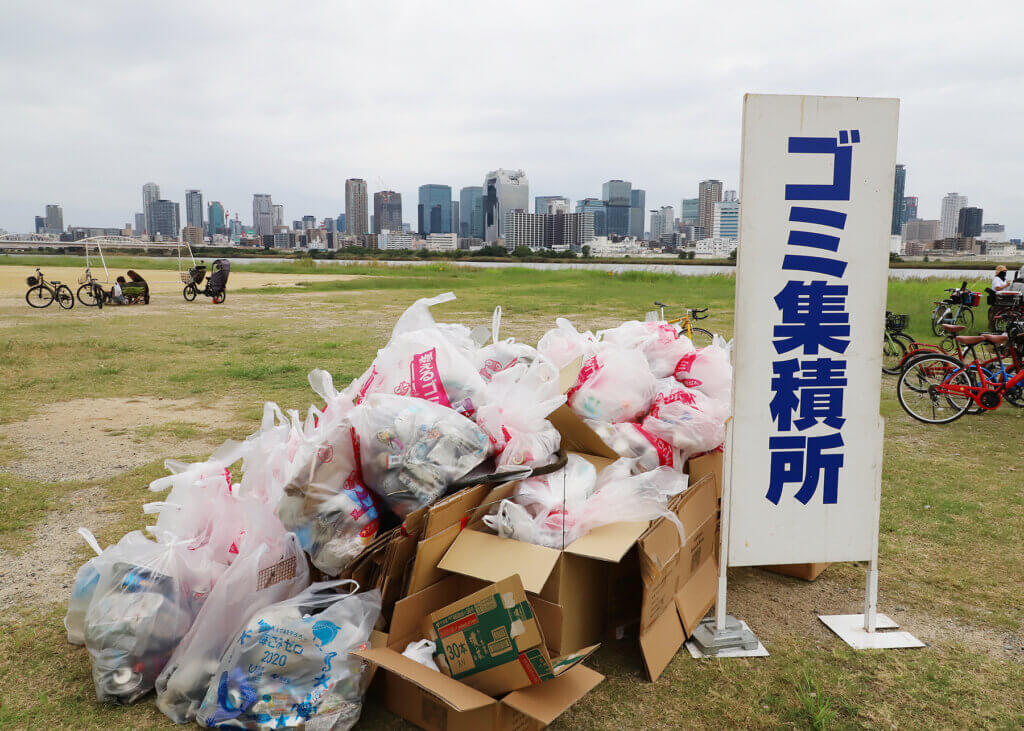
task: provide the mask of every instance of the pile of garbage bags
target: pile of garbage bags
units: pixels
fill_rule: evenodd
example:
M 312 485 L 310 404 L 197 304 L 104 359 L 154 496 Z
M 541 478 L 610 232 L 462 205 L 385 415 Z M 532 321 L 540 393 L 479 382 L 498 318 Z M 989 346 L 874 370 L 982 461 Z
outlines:
M 686 485 L 681 470 L 686 458 L 721 446 L 729 410 L 731 374 L 728 346 L 719 339 L 701 350 L 666 322 L 629 322 L 599 333 L 579 332 L 564 318 L 534 346 L 499 337 L 501 310 L 495 311 L 491 329 L 435 322 L 430 307 L 455 298 L 448 293 L 414 303 L 398 320 L 390 338 L 363 374 L 339 391 L 327 371 L 313 370 L 308 381 L 322 403 L 304 414 L 266 403 L 259 429 L 243 441 L 228 441 L 201 463 L 164 462 L 170 474 L 149 484 L 162 497 L 143 508 L 154 523 L 103 549 L 87 529 L 79 529 L 95 554 L 76 574 L 65 622 L 69 641 L 88 649 L 97 698 L 104 702 L 131 704 L 155 690 L 159 709 L 175 722 L 255 729 L 295 727 L 317 719 L 317 728 L 349 729 L 357 723 L 369 675 L 365 663 L 349 653 L 368 645 L 373 628 L 382 628 L 380 592 L 338 579 L 381 532 L 400 525 L 407 516 L 463 486 L 471 473 L 497 483 L 532 472 L 483 521 L 501 536 L 558 548 L 602 525 L 625 520 L 677 519 L 666 506 Z M 560 434 L 547 418 L 566 404 L 621 457 L 601 471 L 581 456 L 561 452 Z M 580 371 L 568 393 L 560 385 L 567 367 Z

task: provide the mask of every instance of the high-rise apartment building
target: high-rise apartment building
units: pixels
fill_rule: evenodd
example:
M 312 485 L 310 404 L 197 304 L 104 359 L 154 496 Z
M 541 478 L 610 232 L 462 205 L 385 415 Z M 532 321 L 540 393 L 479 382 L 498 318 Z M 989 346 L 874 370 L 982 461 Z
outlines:
M 505 244 L 510 250 L 520 246 L 527 246 L 534 249 L 557 247 L 568 247 L 578 251 L 582 245 L 593 238 L 592 213 L 556 214 L 531 214 L 523 210 L 506 211 L 504 231 Z
M 718 238 L 739 239 L 740 202 L 735 200 L 731 201 L 724 200 L 714 203 L 713 229 L 712 237 Z
M 151 182 L 144 184 L 142 191 L 143 199 L 143 211 L 146 221 L 145 233 L 149 234 L 155 233 L 152 226 L 151 215 L 149 209 L 149 205 L 160 199 L 160 192 L 158 184 Z
M 345 210 L 346 233 L 357 236 L 361 236 L 369 233 L 367 185 L 364 179 L 347 179 L 345 183 Z
M 959 220 L 959 210 L 968 205 L 968 200 L 966 196 L 962 196 L 955 192 L 947 194 L 942 201 L 940 216 L 940 238 L 948 238 L 956 236 Z
M 957 235 L 963 237 L 977 237 L 982 233 L 983 225 L 983 209 L 976 207 L 965 207 L 961 208 L 958 214 L 958 220 Z
M 714 219 L 714 203 L 722 201 L 723 185 L 720 180 L 705 180 L 700 183 L 698 199 L 699 200 L 698 225 L 702 228 L 705 236 L 710 236 L 713 229 Z
M 605 182 L 602 186 L 602 199 L 606 205 L 606 221 L 608 236 L 613 234 L 623 236 L 629 235 L 630 227 L 630 209 L 632 205 L 632 184 L 628 181 L 615 179 Z
M 476 238 L 483 239 L 484 235 L 483 214 L 483 188 L 479 186 L 465 186 L 460 191 L 460 217 L 459 236 L 463 238 Z
M 900 235 L 904 218 L 904 213 L 903 209 L 906 175 L 905 165 L 897 164 L 895 168 L 893 204 L 891 222 L 891 235 Z
M 259 237 L 273 234 L 273 228 L 274 224 L 273 215 L 273 206 L 271 194 L 253 194 L 253 225 L 254 233 Z
M 738 201 L 738 194 L 736 190 L 724 190 L 722 200 L 732 202 Z
M 185 195 L 186 219 L 186 225 L 202 229 L 203 225 L 203 201 L 201 191 L 196 189 L 188 189 Z
M 203 230 L 200 226 L 186 225 L 182 230 L 182 240 L 188 243 L 192 247 L 198 247 L 202 246 L 204 242 Z
M 431 233 L 450 233 L 452 216 L 451 205 L 451 187 L 443 184 L 426 184 L 419 187 L 419 199 L 417 211 L 418 225 L 418 230 L 421 236 L 425 236 Z
M 284 221 L 285 219 L 283 205 L 281 204 L 272 204 L 272 224 L 275 230 L 279 227 L 285 227 Z
M 918 218 L 918 197 L 912 196 L 904 196 L 903 200 L 901 224 L 905 224 L 907 221 Z
M 485 177 L 483 187 L 483 195 L 484 239 L 491 244 L 504 236 L 505 214 L 510 211 L 520 211 L 527 212 L 529 208 L 529 182 L 524 170 L 514 170 L 498 169 L 488 173 Z
M 658 241 L 663 234 L 671 232 L 671 225 L 664 212 L 666 206 L 659 210 L 651 210 L 649 228 L 650 240 Z
M 603 237 L 608 235 L 607 221 L 607 209 L 605 201 L 592 198 L 587 198 L 576 201 L 576 213 L 588 213 L 592 214 L 594 236 L 599 236 Z
M 918 241 L 930 243 L 940 238 L 940 220 L 935 220 L 912 219 L 907 221 L 906 225 L 903 227 L 902 238 L 905 243 Z
M 402 203 L 401 194 L 390 190 L 385 190 L 374 193 L 373 213 L 374 218 L 373 233 L 380 233 L 384 231 L 395 231 L 400 232 L 402 228 Z
M 226 234 L 227 230 L 225 209 L 222 203 L 218 201 L 211 201 L 208 205 L 207 209 L 208 229 L 210 235 Z
M 633 188 L 631 191 L 631 203 L 629 225 L 629 235 L 641 240 L 644 235 L 644 221 L 645 199 L 646 197 L 644 189 Z
M 159 199 L 149 204 L 150 215 L 148 225 L 152 226 L 151 235 L 159 234 L 166 237 L 177 239 L 180 231 L 180 211 L 178 203 L 163 199 Z
M 47 233 L 56 234 L 62 233 L 64 229 L 62 207 L 56 204 L 47 204 L 45 210 L 45 227 Z

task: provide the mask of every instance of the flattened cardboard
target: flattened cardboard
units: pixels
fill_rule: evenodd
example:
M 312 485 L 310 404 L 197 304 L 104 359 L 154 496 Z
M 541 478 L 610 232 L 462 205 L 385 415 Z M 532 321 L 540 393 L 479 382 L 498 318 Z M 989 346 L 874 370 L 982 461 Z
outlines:
M 409 578 L 407 594 L 413 594 L 443 579 L 446 574 L 438 565 L 440 561 L 457 537 L 461 529 L 459 525 L 455 524 L 422 541 L 418 545 Z
M 541 546 L 503 538 L 468 528 L 460 533 L 439 564 L 440 569 L 449 572 L 468 576 L 495 583 L 513 573 L 518 574 L 527 592 L 540 594 L 560 557 L 559 551 Z
M 793 577 L 808 581 L 813 581 L 831 564 L 826 562 L 824 563 L 786 564 L 780 565 L 769 565 L 761 566 L 760 568 L 776 573 Z
M 652 681 L 657 679 L 673 658 L 675 654 L 685 641 L 685 633 L 675 613 L 666 611 L 656 618 L 650 627 L 640 632 L 639 639 L 643 661 L 649 677 Z
M 717 496 L 721 499 L 724 454 L 716 450 L 697 457 L 691 458 L 687 461 L 686 470 L 690 477 L 691 483 L 696 482 L 708 474 L 713 475 L 717 482 L 716 486 Z
M 440 501 L 429 508 L 420 540 L 426 540 L 432 537 L 454 525 L 458 524 L 478 506 L 490 491 L 486 485 L 476 485 L 462 490 Z

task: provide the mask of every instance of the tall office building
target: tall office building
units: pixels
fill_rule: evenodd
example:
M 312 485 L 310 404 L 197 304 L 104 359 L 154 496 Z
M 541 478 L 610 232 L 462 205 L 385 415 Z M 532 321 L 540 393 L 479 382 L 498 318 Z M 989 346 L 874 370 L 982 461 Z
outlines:
M 602 187 L 602 198 L 606 205 L 606 221 L 608 236 L 613 234 L 623 236 L 629 235 L 630 227 L 630 209 L 632 205 L 632 184 L 628 181 L 615 179 L 605 182 Z
M 345 183 L 345 209 L 346 233 L 352 235 L 361 236 L 369 233 L 367 185 L 364 179 L 347 179 Z
M 149 203 L 149 223 L 152 227 L 151 235 L 159 234 L 166 237 L 177 239 L 180 231 L 180 212 L 179 203 L 161 199 Z
M 45 217 L 43 216 L 35 216 L 35 233 L 42 234 L 46 232 Z
M 344 233 L 347 231 L 346 226 L 347 222 L 346 220 L 346 216 L 344 213 L 340 213 L 335 217 L 336 224 L 336 228 L 339 233 Z
M 373 233 L 380 233 L 386 230 L 400 232 L 402 228 L 402 205 L 401 194 L 390 190 L 385 190 L 374 193 L 374 220 Z
M 570 200 L 564 196 L 537 196 L 535 199 L 535 213 L 540 214 L 552 214 L 561 213 L 566 214 L 571 212 L 571 207 Z
M 942 201 L 940 217 L 940 238 L 948 238 L 956 236 L 959 220 L 959 212 L 961 208 L 967 206 L 968 200 L 966 196 L 962 196 L 955 192 L 947 194 Z
M 208 229 L 211 236 L 219 234 L 227 234 L 227 229 L 226 224 L 225 211 L 222 203 L 218 201 L 211 201 L 208 205 L 207 209 Z
M 301 229 L 305 231 L 306 230 L 316 229 L 317 227 L 315 215 L 308 214 L 303 216 L 301 223 Z
M 194 189 L 188 189 L 185 195 L 186 219 L 186 225 L 196 227 L 201 229 L 203 226 L 203 203 L 201 191 Z
M 134 229 L 133 234 L 136 236 L 141 236 L 145 231 L 145 213 L 134 213 Z
M 728 201 L 724 200 L 714 203 L 714 210 L 712 237 L 716 238 L 739 239 L 740 201 Z
M 681 225 L 686 226 L 695 226 L 699 225 L 699 198 L 685 198 L 681 200 L 680 221 Z
M 897 164 L 895 168 L 893 203 L 891 222 L 891 235 L 900 235 L 904 218 L 904 213 L 903 209 L 905 188 L 906 172 L 905 166 L 901 164 Z
M 45 210 L 45 226 L 47 233 L 58 234 L 62 233 L 64 229 L 62 207 L 56 204 L 47 204 Z
M 484 178 L 483 191 L 483 212 L 484 240 L 492 243 L 504 237 L 505 214 L 510 211 L 529 211 L 529 182 L 524 170 L 497 169 L 488 173 Z
M 644 189 L 633 188 L 631 191 L 631 202 L 629 226 L 629 235 L 641 240 L 644 235 L 644 221 L 645 199 L 646 197 Z
M 650 236 L 651 240 L 655 241 L 659 240 L 662 235 L 672 233 L 674 228 L 674 209 L 670 206 L 664 206 L 657 210 L 650 211 Z
M 459 236 L 465 238 L 471 237 L 483 239 L 484 235 L 483 218 L 483 188 L 479 186 L 465 186 L 460 191 L 460 217 Z
M 962 207 L 958 214 L 958 220 L 957 235 L 964 237 L 977 237 L 982 233 L 983 227 L 983 209 L 976 207 Z
M 913 196 L 904 196 L 903 200 L 901 224 L 905 224 L 907 221 L 918 218 L 918 198 Z
M 149 205 L 160 199 L 160 192 L 158 184 L 151 182 L 144 184 L 142 192 L 143 198 L 143 212 L 145 216 L 146 223 L 145 232 L 149 234 L 155 233 L 152 226 L 151 215 L 149 209 Z
M 722 200 L 723 186 L 720 180 L 705 180 L 700 183 L 698 201 L 699 199 L 698 225 L 703 229 L 704 236 L 710 236 L 713 229 L 714 219 L 714 204 Z
M 460 220 L 460 200 L 454 199 L 451 202 L 451 232 L 459 236 Z
M 724 201 L 733 202 L 738 201 L 738 194 L 736 190 L 724 190 L 722 200 Z
M 273 206 L 272 199 L 270 194 L 253 194 L 253 228 L 256 236 L 272 235 L 274 223 L 273 218 Z
M 451 233 L 451 187 L 443 184 L 426 184 L 419 187 L 419 199 L 417 211 L 417 219 L 418 230 L 421 236 L 425 236 L 431 233 Z
M 608 235 L 607 220 L 607 209 L 605 201 L 592 198 L 587 198 L 576 201 L 576 213 L 588 213 L 592 214 L 593 222 L 593 235 L 601 237 Z
M 282 204 L 272 204 L 272 224 L 274 228 L 283 227 L 285 218 Z

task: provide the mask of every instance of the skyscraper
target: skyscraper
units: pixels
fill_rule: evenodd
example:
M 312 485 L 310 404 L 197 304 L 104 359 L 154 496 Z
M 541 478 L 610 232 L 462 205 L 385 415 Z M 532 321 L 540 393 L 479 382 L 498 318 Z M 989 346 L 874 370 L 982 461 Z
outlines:
M 601 237 L 608 235 L 607 220 L 607 209 L 605 201 L 592 198 L 587 198 L 576 201 L 576 213 L 588 213 L 592 214 L 593 222 L 593 235 Z
M 45 211 L 45 227 L 48 233 L 57 234 L 62 233 L 64 229 L 62 207 L 56 204 L 47 204 Z
M 631 202 L 629 228 L 629 235 L 637 238 L 642 239 L 644 235 L 644 223 L 645 191 L 634 187 L 631 191 Z M 673 221 L 669 221 L 669 226 L 671 229 Z
M 203 204 L 201 191 L 194 189 L 188 189 L 185 195 L 186 219 L 186 225 L 202 228 L 203 224 Z
M 714 208 L 713 230 L 710 235 L 716 238 L 739 239 L 740 202 L 734 200 L 730 201 L 723 200 L 715 203 Z
M 272 224 L 274 228 L 285 226 L 284 221 L 285 220 L 284 215 L 283 205 L 279 204 L 272 204 Z
M 145 216 L 146 223 L 145 232 L 151 235 L 154 231 L 152 226 L 151 215 L 149 209 L 150 204 L 160 199 L 160 192 L 159 187 L 156 183 L 150 182 L 143 185 L 143 212 Z
M 738 194 L 736 190 L 723 190 L 723 201 L 734 202 L 738 200 Z
M 484 235 L 483 220 L 483 189 L 479 186 L 465 186 L 460 191 L 460 219 L 459 236 L 464 237 L 470 237 L 483 239 Z
M 218 201 L 213 201 L 208 204 L 208 209 L 207 213 L 209 230 L 209 235 L 226 234 L 227 230 L 225 218 L 225 211 L 222 203 Z
M 35 233 L 40 234 L 45 233 L 46 225 L 44 216 L 35 216 Z
M 674 227 L 674 209 L 670 206 L 664 206 L 657 210 L 650 211 L 650 234 L 651 240 L 657 241 L 664 234 L 671 233 Z
M 681 224 L 695 226 L 699 225 L 699 198 L 685 198 L 681 200 L 680 219 Z
M 425 236 L 431 233 L 451 233 L 451 187 L 443 184 L 426 184 L 419 187 L 419 200 L 417 212 L 418 220 L 418 230 L 421 236 Z
M 135 236 L 141 236 L 145 231 L 145 213 L 134 213 L 134 230 L 133 232 Z
M 317 228 L 316 220 L 315 216 L 311 214 L 303 215 L 302 222 L 302 230 L 308 230 Z
M 962 196 L 955 192 L 947 194 L 942 201 L 940 217 L 940 238 L 956 237 L 959 221 L 959 210 L 967 205 L 968 201 L 967 196 Z
M 454 198 L 451 202 L 451 232 L 459 236 L 460 220 L 460 201 Z
M 604 183 L 602 187 L 602 198 L 606 205 L 606 223 L 608 235 L 614 234 L 624 236 L 629 234 L 630 226 L 630 208 L 632 204 L 632 184 L 628 181 L 614 179 Z
M 374 233 L 379 233 L 386 230 L 398 232 L 402 231 L 402 202 L 400 193 L 388 190 L 374 193 Z
M 177 239 L 180 231 L 180 212 L 178 203 L 163 199 L 159 199 L 149 203 L 150 215 L 150 220 L 148 225 L 152 226 L 151 235 L 159 234 L 170 238 Z
M 698 225 L 702 228 L 705 237 L 710 236 L 714 226 L 714 204 L 722 200 L 723 186 L 720 180 L 705 180 L 700 183 L 698 201 L 699 199 Z
M 272 199 L 270 194 L 253 194 L 253 226 L 255 234 L 260 237 L 273 234 L 273 206 Z
M 500 238 L 504 238 L 505 213 L 512 211 L 529 211 L 529 184 L 527 176 L 523 170 L 496 169 L 485 176 L 483 187 L 483 212 L 484 238 L 487 242 L 495 242 Z
M 347 229 L 346 228 L 346 215 L 343 213 L 339 213 L 335 220 L 336 222 L 336 230 L 340 233 L 345 233 Z
M 369 233 L 367 185 L 364 179 L 347 179 L 345 183 L 346 227 L 346 233 L 351 235 L 362 236 Z
M 965 237 L 977 237 L 982 233 L 983 225 L 983 209 L 976 207 L 965 207 L 961 208 L 958 214 L 958 222 L 957 235 Z
M 904 214 L 903 210 L 906 174 L 905 165 L 897 164 L 895 170 L 893 204 L 891 223 L 891 235 L 900 235 L 904 218 Z
M 570 213 L 570 200 L 564 196 L 537 196 L 535 199 L 535 213 L 540 214 L 554 214 L 561 213 L 565 214 Z
M 902 215 L 901 223 L 905 224 L 907 221 L 918 218 L 918 198 L 913 196 L 905 196 L 903 200 Z

